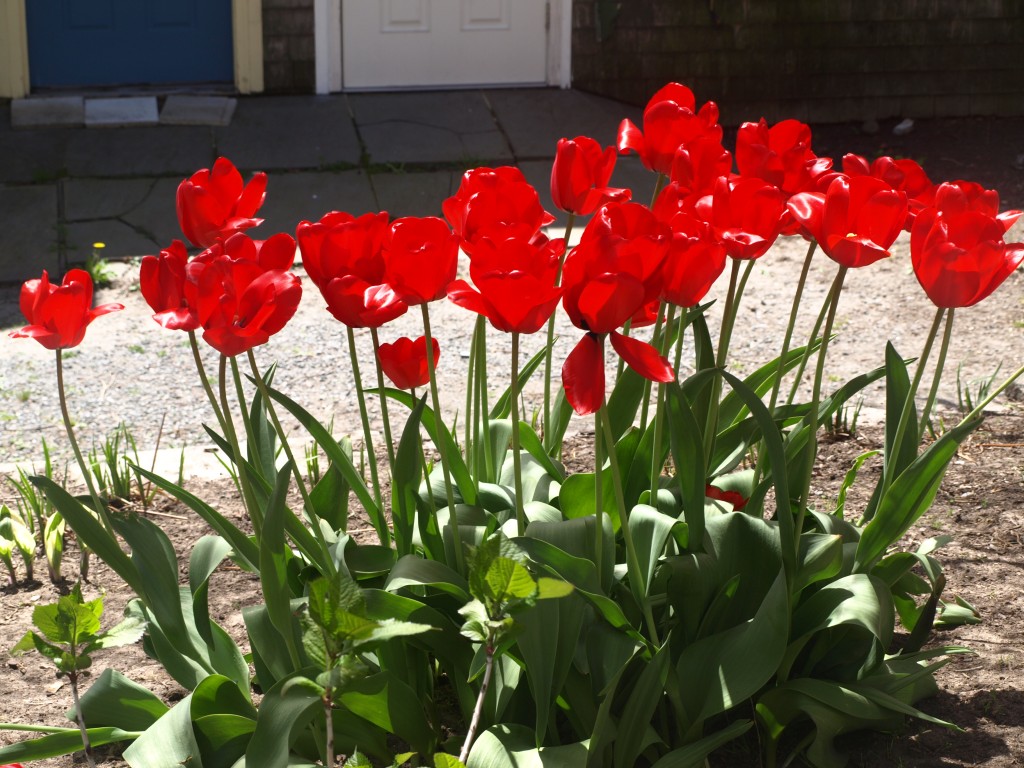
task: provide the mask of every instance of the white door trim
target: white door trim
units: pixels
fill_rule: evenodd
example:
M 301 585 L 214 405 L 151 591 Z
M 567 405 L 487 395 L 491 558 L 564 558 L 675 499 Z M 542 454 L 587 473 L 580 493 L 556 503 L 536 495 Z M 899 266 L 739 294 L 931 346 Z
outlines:
M 572 15 L 572 0 L 548 0 L 549 27 L 548 32 L 548 84 L 564 89 L 571 88 Z
M 342 85 L 341 0 L 314 0 L 314 21 L 316 88 L 316 94 L 325 94 L 341 91 Z

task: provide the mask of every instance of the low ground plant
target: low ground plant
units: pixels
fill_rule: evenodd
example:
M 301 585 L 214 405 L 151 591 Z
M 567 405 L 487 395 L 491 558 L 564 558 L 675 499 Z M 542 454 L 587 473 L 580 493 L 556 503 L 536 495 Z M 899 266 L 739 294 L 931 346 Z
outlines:
M 472 168 L 436 219 L 333 212 L 261 241 L 249 238 L 268 183 L 263 173 L 248 181 L 223 157 L 178 186 L 178 221 L 196 256 L 180 240 L 140 264 L 140 289 L 161 326 L 186 333 L 212 414 L 206 429 L 231 468 L 248 521 L 243 527 L 176 483 L 136 464 L 131 470 L 193 510 L 212 530 L 192 546 L 186 583 L 167 535 L 146 516 L 112 506 L 95 488 L 75 438 L 63 389 L 62 350 L 79 345 L 91 320 L 120 306 L 92 307 L 92 281 L 75 269 L 56 287 L 45 274 L 22 289 L 28 336 L 55 351 L 61 408 L 90 493 L 79 499 L 48 477 L 32 478 L 80 539 L 135 591 L 127 618 L 146 629 L 143 646 L 189 694 L 170 709 L 138 685 L 106 679 L 85 694 L 98 709 L 133 699 L 132 722 L 106 722 L 70 744 L 67 733 L 51 733 L 0 749 L 0 759 L 33 759 L 81 748 L 86 735 L 129 742 L 123 757 L 131 766 L 231 768 L 348 765 L 701 767 L 721 747 L 756 728 L 765 766 L 787 765 L 799 755 L 820 768 L 844 764 L 834 740 L 852 730 L 889 728 L 909 715 L 940 724 L 917 703 L 935 689 L 934 672 L 963 647 L 925 647 L 933 626 L 977 620 L 969 604 L 945 598 L 938 537 L 905 551 L 897 543 L 932 503 L 947 466 L 985 408 L 1022 370 L 991 390 L 959 423 L 922 447 L 957 310 L 983 300 L 1022 262 L 1024 248 L 1003 238 L 1018 213 L 999 213 L 997 195 L 963 180 L 936 185 L 912 161 L 814 156 L 808 128 L 794 120 L 743 124 L 734 156 L 723 148 L 715 104 L 697 106 L 688 88 L 671 83 L 651 98 L 642 127 L 623 121 L 617 150 L 638 153 L 655 178 L 652 206 L 629 202 L 635 191 L 608 187 L 617 152 L 583 136 L 559 142 L 552 172 L 552 199 L 569 217 L 564 238 L 550 239 L 541 230 L 553 220 L 517 168 Z M 909 229 L 913 269 L 937 311 L 916 362 L 888 344 L 883 366 L 826 391 L 824 370 L 844 284 L 882 258 L 903 229 Z M 362 456 L 273 381 L 274 366 L 260 367 L 255 351 L 291 319 L 304 289 L 292 266 L 298 245 L 306 275 L 344 329 L 362 422 Z M 806 237 L 809 248 L 778 355 L 740 377 L 730 370 L 729 349 L 750 270 L 782 233 Z M 842 421 L 864 386 L 886 383 L 886 421 L 881 473 L 866 502 L 853 510 L 846 495 L 867 455 L 852 466 L 835 505 L 811 505 L 819 431 Z M 446 339 L 431 326 L 430 305 L 445 298 L 477 315 L 458 423 L 447 423 L 435 370 Z M 207 599 L 226 558 L 259 577 L 262 601 L 242 611 L 247 636 L 241 644 L 210 618 Z M 793 339 L 811 261 L 819 250 L 835 264 L 835 276 L 809 339 Z M 561 460 L 564 437 L 577 416 L 593 420 L 593 462 L 587 471 L 567 471 Z M 579 332 L 557 378 L 553 369 L 554 313 L 559 305 Z M 422 317 L 423 337 L 382 344 L 378 332 L 410 309 Z M 720 277 L 728 282 L 717 341 L 709 328 L 706 294 Z M 295 457 L 279 413 L 290 413 L 317 447 Z M 523 387 L 539 375 L 546 393 L 534 420 L 522 407 Z M 370 521 L 374 539 L 354 538 L 348 527 L 356 505 Z M 366 399 L 379 399 L 384 439 L 375 443 Z M 521 360 L 521 336 L 546 333 L 540 352 Z M 198 337 L 221 353 L 216 372 L 205 371 Z M 941 330 L 935 372 L 920 409 L 918 394 Z M 511 356 L 495 360 L 488 338 L 509 333 Z M 360 371 L 358 343 L 374 346 L 375 371 Z M 590 216 L 576 247 L 567 246 L 577 218 Z M 608 345 L 624 363 L 606 378 Z

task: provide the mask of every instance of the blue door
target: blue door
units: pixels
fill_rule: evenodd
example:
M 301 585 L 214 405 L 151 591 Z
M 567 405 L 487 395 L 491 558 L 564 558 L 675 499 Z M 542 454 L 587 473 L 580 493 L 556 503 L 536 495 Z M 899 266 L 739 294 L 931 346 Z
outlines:
M 232 32 L 230 0 L 26 0 L 30 79 L 32 88 L 215 82 L 231 82 L 233 78 Z

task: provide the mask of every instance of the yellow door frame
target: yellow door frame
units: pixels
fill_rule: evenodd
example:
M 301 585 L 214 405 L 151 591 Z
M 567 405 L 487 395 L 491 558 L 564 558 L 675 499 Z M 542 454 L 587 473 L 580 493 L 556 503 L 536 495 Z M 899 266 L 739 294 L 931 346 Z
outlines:
M 234 67 L 235 86 L 240 94 L 258 93 L 264 90 L 263 63 L 262 17 L 261 0 L 232 0 Z M 21 98 L 28 95 L 30 89 L 27 32 L 25 10 L 26 0 L 0 0 L 0 97 Z

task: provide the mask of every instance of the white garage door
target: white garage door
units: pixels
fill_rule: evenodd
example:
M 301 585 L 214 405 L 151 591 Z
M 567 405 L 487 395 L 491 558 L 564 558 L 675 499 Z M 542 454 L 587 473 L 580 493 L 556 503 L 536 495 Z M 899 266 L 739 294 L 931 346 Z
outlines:
M 377 89 L 446 86 L 545 84 L 547 75 L 547 0 L 342 0 L 343 83 L 346 89 Z

